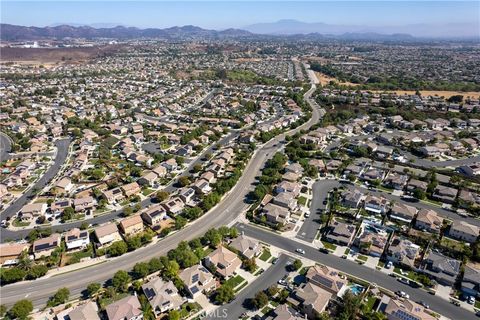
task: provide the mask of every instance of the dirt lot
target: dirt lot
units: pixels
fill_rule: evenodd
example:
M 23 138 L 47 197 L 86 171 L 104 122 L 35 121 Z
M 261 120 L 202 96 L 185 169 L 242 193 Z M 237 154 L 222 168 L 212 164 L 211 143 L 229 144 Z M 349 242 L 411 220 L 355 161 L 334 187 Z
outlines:
M 25 64 L 34 64 L 32 65 L 42 64 L 46 66 L 64 63 L 80 63 L 93 58 L 110 54 L 122 49 L 122 46 L 116 45 L 107 45 L 109 46 L 96 47 L 74 48 L 14 48 L 4 47 L 0 48 L 0 54 L 2 62 L 3 63 L 13 62 Z
M 359 85 L 354 83 L 348 82 L 339 82 L 337 78 L 331 77 L 319 72 L 315 72 L 315 74 L 321 85 L 327 85 L 330 81 L 334 81 L 338 83 L 340 85 L 357 86 Z

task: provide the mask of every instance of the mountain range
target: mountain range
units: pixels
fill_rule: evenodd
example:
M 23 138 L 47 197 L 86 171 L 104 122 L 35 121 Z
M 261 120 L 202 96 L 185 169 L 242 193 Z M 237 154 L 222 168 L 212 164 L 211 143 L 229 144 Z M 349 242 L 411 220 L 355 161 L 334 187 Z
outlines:
M 244 30 L 258 34 L 285 35 L 304 34 L 317 33 L 335 36 L 347 34 L 380 34 L 384 35 L 401 34 L 407 34 L 415 37 L 434 38 L 456 38 L 473 37 L 479 38 L 480 31 L 478 23 L 457 23 L 435 24 L 413 24 L 397 26 L 376 26 L 354 25 L 337 25 L 322 23 L 310 23 L 289 19 L 285 19 L 274 22 L 253 24 L 242 28 Z
M 237 29 L 228 29 L 220 31 L 203 29 L 199 27 L 189 25 L 180 27 L 174 27 L 162 29 L 154 28 L 141 29 L 133 27 L 118 26 L 110 28 L 96 28 L 84 25 L 78 26 L 65 25 L 41 27 L 30 27 L 7 24 L 0 24 L 0 39 L 4 41 L 19 41 L 49 39 L 80 38 L 92 39 L 97 38 L 128 39 L 141 38 L 179 39 L 200 38 L 236 38 L 240 37 L 251 36 L 251 32 Z
M 171 40 L 206 39 L 232 39 L 251 38 L 262 39 L 266 37 L 273 37 L 304 39 L 321 39 L 330 38 L 344 40 L 410 41 L 415 41 L 416 37 L 425 38 L 429 37 L 454 38 L 461 38 L 457 35 L 465 35 L 465 30 L 470 30 L 467 24 L 452 24 L 448 26 L 449 32 L 439 29 L 438 34 L 432 33 L 430 25 L 407 25 L 400 27 L 377 27 L 361 26 L 333 25 L 322 23 L 309 23 L 293 20 L 280 20 L 272 23 L 262 23 L 247 26 L 241 29 L 211 30 L 190 25 L 178 27 L 178 26 L 163 29 L 157 28 L 148 28 L 144 29 L 123 26 L 105 27 L 112 24 L 99 24 L 89 25 L 79 24 L 71 25 L 65 24 L 42 27 L 31 27 L 7 24 L 0 24 L 0 39 L 4 41 L 27 41 L 47 39 L 82 38 L 90 39 L 99 38 L 121 39 L 152 38 Z M 471 38 L 478 40 L 479 36 L 474 29 L 469 34 Z

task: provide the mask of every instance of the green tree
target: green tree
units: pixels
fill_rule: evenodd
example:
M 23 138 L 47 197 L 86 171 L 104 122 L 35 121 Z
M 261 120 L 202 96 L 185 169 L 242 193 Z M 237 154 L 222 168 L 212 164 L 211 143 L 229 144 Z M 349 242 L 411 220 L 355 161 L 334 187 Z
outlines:
M 68 301 L 70 294 L 70 293 L 69 289 L 64 287 L 58 290 L 57 291 L 49 300 L 47 303 L 47 307 L 52 307 L 60 305 L 65 303 Z
M 120 292 L 125 292 L 128 290 L 128 286 L 131 281 L 131 278 L 127 272 L 123 270 L 120 270 L 115 273 L 113 278 L 112 279 L 112 284 L 115 289 Z
M 160 191 L 156 193 L 155 197 L 156 201 L 161 202 L 165 201 L 169 196 L 169 193 L 166 191 Z
M 426 193 L 422 190 L 423 189 L 415 188 L 413 192 L 413 196 L 418 199 L 422 200 L 426 198 Z
M 123 241 L 118 241 L 109 246 L 108 249 L 108 254 L 114 257 L 123 255 L 125 253 L 128 251 L 128 247 L 126 243 Z
M 1 306 L 0 304 L 0 317 L 2 317 L 6 314 L 7 310 L 7 307 L 6 306 L 2 304 Z
M 178 179 L 178 183 L 180 187 L 184 187 L 190 184 L 191 183 L 189 178 L 186 176 L 182 176 Z
M 29 314 L 33 311 L 33 303 L 29 300 L 24 299 L 16 302 L 8 312 L 9 317 L 13 319 L 19 319 L 21 320 L 28 319 Z
M 220 286 L 217 290 L 215 294 L 215 301 L 218 303 L 222 304 L 227 303 L 234 299 L 235 295 L 233 288 L 230 284 L 224 283 L 224 284 Z
M 193 168 L 193 172 L 197 173 L 201 171 L 202 169 L 202 165 L 200 164 L 195 164 Z
M 359 312 L 361 303 L 361 300 L 359 296 L 355 296 L 351 291 L 347 291 L 344 295 L 342 299 L 343 300 L 338 313 L 339 315 L 338 319 L 346 320 L 349 319 L 356 319 L 357 316 Z
M 253 272 L 256 270 L 256 262 L 255 258 L 250 258 L 252 259 L 246 259 L 243 261 L 243 265 L 244 269 L 252 273 Z
M 299 259 L 295 259 L 292 265 L 292 267 L 295 269 L 293 270 L 298 270 L 302 267 L 302 263 Z
M 135 278 L 143 278 L 147 276 L 150 272 L 150 268 L 148 263 L 144 262 L 137 262 L 133 268 L 133 271 Z
M 1 268 L 0 271 L 0 277 L 2 284 L 7 284 L 16 282 L 20 281 L 24 279 L 26 275 L 26 271 L 23 270 L 16 267 L 12 267 L 14 268 Z
M 181 319 L 181 315 L 179 311 L 177 310 L 171 310 L 168 314 L 168 320 L 179 320 Z
M 32 280 L 39 278 L 45 275 L 48 271 L 48 267 L 44 265 L 40 264 L 39 265 L 35 265 L 30 268 L 27 273 L 27 279 Z
M 175 217 L 175 229 L 177 229 L 178 230 L 183 228 L 187 223 L 187 219 L 179 215 Z
M 222 239 L 221 235 L 215 228 L 208 230 L 203 237 L 204 241 L 209 244 L 213 247 L 216 247 L 221 243 Z
M 269 301 L 269 298 L 265 292 L 261 291 L 257 293 L 252 301 L 253 306 L 257 309 L 260 309 L 267 305 Z
M 88 295 L 90 298 L 94 297 L 99 290 L 100 290 L 101 286 L 99 283 L 90 283 L 87 287 L 87 291 Z

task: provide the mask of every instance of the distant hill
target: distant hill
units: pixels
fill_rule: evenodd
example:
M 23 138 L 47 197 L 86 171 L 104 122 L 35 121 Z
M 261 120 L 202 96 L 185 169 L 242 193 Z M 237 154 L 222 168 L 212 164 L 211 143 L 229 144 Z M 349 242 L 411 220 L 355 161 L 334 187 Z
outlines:
M 310 23 L 289 19 L 285 19 L 274 22 L 254 24 L 241 28 L 250 32 L 258 34 L 283 35 L 306 34 L 318 34 L 350 38 L 354 34 L 356 39 L 361 38 L 367 40 L 376 34 L 382 37 L 396 37 L 405 38 L 405 36 L 410 36 L 428 38 L 479 38 L 479 27 L 478 23 L 469 23 L 423 24 L 415 24 L 396 26 L 379 26 L 357 25 L 335 25 L 318 22 Z
M 147 38 L 177 39 L 185 39 L 202 37 L 203 38 L 218 38 L 247 37 L 252 35 L 250 32 L 236 29 L 228 29 L 223 31 L 209 30 L 194 26 L 190 26 L 174 27 L 162 29 L 152 28 L 142 29 L 131 27 L 118 26 L 110 28 L 96 28 L 89 26 L 77 26 L 63 25 L 43 27 L 30 27 L 7 24 L 0 24 L 0 39 L 4 41 L 19 41 L 49 39 L 80 38 L 92 39 L 97 38 L 128 39 L 147 37 Z

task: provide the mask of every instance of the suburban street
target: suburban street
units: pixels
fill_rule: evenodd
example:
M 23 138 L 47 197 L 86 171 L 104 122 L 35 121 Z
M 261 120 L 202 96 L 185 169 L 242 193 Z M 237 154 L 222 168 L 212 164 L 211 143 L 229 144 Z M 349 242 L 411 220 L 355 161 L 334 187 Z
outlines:
M 310 242 L 314 242 L 316 234 L 321 224 L 319 223 L 320 211 L 322 212 L 326 209 L 326 205 L 322 203 L 327 197 L 329 191 L 330 191 L 334 188 L 339 186 L 338 181 L 334 180 L 319 180 L 313 184 L 312 193 L 313 196 L 310 207 L 310 216 L 306 218 L 299 231 L 297 234 L 297 238 Z
M 394 291 L 401 290 L 409 294 L 413 301 L 424 301 L 430 305 L 431 309 L 451 319 L 475 319 L 475 315 L 471 312 L 447 302 L 439 297 L 432 295 L 421 289 L 414 289 L 409 286 L 399 282 L 394 278 L 387 275 L 377 270 L 362 266 L 354 262 L 340 258 L 331 254 L 324 254 L 317 249 L 294 240 L 286 238 L 272 232 L 252 226 L 244 224 L 235 224 L 236 227 L 247 236 L 254 238 L 260 241 L 293 253 L 298 248 L 305 250 L 304 257 L 337 269 L 343 272 L 365 280 L 371 283 L 375 283 L 379 286 Z
M 225 313 L 228 317 L 228 319 L 240 319 L 242 314 L 248 311 L 245 304 L 246 300 L 254 298 L 255 294 L 266 289 L 272 285 L 277 283 L 284 275 L 288 273 L 286 270 L 287 263 L 289 260 L 293 261 L 293 258 L 283 254 L 279 256 L 277 263 L 269 268 L 252 283 L 249 283 L 236 297 L 232 302 L 218 308 L 217 313 L 207 316 L 206 319 L 225 319 L 221 317 Z
M 0 163 L 9 159 L 9 153 L 11 150 L 11 142 L 12 144 L 10 137 L 9 137 L 5 134 L 1 132 L 0 133 Z
M 67 158 L 70 143 L 70 139 L 66 138 L 64 139 L 58 140 L 54 143 L 57 149 L 56 157 L 53 164 L 45 173 L 34 185 L 34 186 L 27 191 L 22 194 L 22 196 L 15 200 L 10 206 L 0 213 L 0 216 L 2 220 L 7 217 L 11 217 L 17 213 L 29 200 L 29 199 L 33 194 L 34 190 L 40 190 L 46 186 L 51 179 L 55 177 L 62 166 L 65 162 Z M 6 229 L 2 229 L 0 233 L 0 238 L 3 243 L 7 239 L 15 239 L 19 238 L 16 232 Z
M 247 165 L 242 176 L 234 187 L 222 200 L 219 204 L 207 213 L 184 228 L 155 243 L 97 265 L 71 272 L 57 275 L 51 278 L 41 278 L 34 281 L 25 281 L 1 287 L 0 292 L 3 304 L 10 305 L 23 298 L 27 297 L 38 307 L 43 306 L 50 296 L 60 287 L 68 287 L 72 297 L 79 296 L 89 283 L 106 281 L 118 270 L 130 270 L 138 261 L 145 261 L 165 254 L 176 247 L 180 241 L 193 239 L 202 235 L 211 228 L 228 224 L 236 220 L 249 206 L 244 200 L 248 194 L 253 188 L 253 184 L 267 160 L 273 156 L 281 142 L 285 141 L 286 133 L 282 133 L 260 147 L 254 154 Z M 301 130 L 306 129 L 318 122 L 323 111 L 317 107 L 313 107 L 311 119 L 295 129 L 288 132 L 288 134 L 293 134 Z M 306 99 L 310 102 L 309 98 L 315 89 L 314 85 L 305 95 Z

